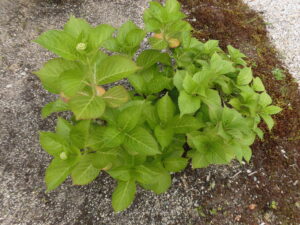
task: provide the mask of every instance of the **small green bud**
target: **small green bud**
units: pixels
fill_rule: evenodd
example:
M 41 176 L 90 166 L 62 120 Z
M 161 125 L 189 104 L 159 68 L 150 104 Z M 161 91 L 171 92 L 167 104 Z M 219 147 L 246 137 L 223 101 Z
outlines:
M 76 47 L 76 50 L 79 51 L 83 51 L 87 48 L 87 44 L 83 43 L 78 43 Z
M 60 153 L 60 157 L 62 160 L 66 160 L 68 158 L 66 153 L 65 152 L 61 152 L 63 153 Z

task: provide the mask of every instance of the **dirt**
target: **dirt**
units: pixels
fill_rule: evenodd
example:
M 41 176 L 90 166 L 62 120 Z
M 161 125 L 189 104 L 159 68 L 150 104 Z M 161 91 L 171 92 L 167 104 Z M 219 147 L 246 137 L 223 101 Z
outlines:
M 194 28 L 194 36 L 203 41 L 211 39 L 220 40 L 220 45 L 224 50 L 228 44 L 240 49 L 248 56 L 249 63 L 253 68 L 254 74 L 262 79 L 268 92 L 272 97 L 274 103 L 284 109 L 279 115 L 275 116 L 276 124 L 272 131 L 268 132 L 263 124 L 261 126 L 266 132 L 264 140 L 257 140 L 252 147 L 253 151 L 252 170 L 257 171 L 256 176 L 259 183 L 248 178 L 240 176 L 234 189 L 227 190 L 222 188 L 216 191 L 211 195 L 201 198 L 203 207 L 214 207 L 215 202 L 226 202 L 230 196 L 234 197 L 238 192 L 241 196 L 240 203 L 233 207 L 227 207 L 226 212 L 237 215 L 236 219 L 242 224 L 257 224 L 262 216 L 266 224 L 300 224 L 300 210 L 299 206 L 300 196 L 300 95 L 297 83 L 280 61 L 280 57 L 267 37 L 266 25 L 260 15 L 250 9 L 242 2 L 238 0 L 224 0 L 220 1 L 214 0 L 181 0 L 184 8 L 189 14 L 188 18 Z M 218 216 L 206 216 L 206 222 L 213 224 L 227 224 L 228 215 L 217 214 Z M 286 78 L 280 81 L 276 80 L 272 72 L 276 67 L 283 70 Z M 249 204 L 255 204 L 255 209 L 249 209 Z

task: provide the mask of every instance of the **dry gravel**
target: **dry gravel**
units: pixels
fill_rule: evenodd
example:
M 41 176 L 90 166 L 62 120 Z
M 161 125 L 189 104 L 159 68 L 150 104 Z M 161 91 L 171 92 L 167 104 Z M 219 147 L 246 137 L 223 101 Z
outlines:
M 267 29 L 269 33 L 270 38 L 280 52 L 280 56 L 292 75 L 296 78 L 300 85 L 300 0 L 242 0 L 246 3 L 253 9 L 261 13 L 264 19 L 267 23 Z

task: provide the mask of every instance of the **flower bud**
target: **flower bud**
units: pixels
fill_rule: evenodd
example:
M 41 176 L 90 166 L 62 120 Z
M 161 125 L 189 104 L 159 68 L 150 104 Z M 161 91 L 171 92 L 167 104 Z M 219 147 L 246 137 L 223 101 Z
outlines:
M 178 39 L 172 38 L 168 40 L 169 46 L 171 48 L 175 48 L 179 46 L 180 45 L 180 41 Z
M 152 36 L 155 38 L 163 40 L 162 39 L 164 38 L 162 33 L 156 33 Z
M 106 91 L 102 86 L 96 86 L 97 95 L 100 96 L 104 95 Z
M 76 50 L 79 51 L 83 51 L 87 48 L 87 44 L 83 43 L 78 43 L 76 47 Z
M 60 159 L 65 160 L 69 157 L 67 155 L 66 152 L 61 152 L 60 155 Z
M 110 169 L 112 167 L 112 163 L 107 164 L 104 168 L 101 169 L 105 171 L 106 171 Z
M 71 99 L 66 96 L 65 95 L 63 92 L 61 92 L 60 97 L 65 103 L 66 103 Z

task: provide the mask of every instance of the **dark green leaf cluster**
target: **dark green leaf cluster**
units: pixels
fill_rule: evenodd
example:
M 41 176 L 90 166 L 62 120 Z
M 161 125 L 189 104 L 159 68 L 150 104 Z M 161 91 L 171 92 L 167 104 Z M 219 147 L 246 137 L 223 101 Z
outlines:
M 271 131 L 274 122 L 271 116 L 281 111 L 279 107 L 272 105 L 272 101 L 259 77 L 253 77 L 252 71 L 245 61 L 245 55 L 231 46 L 224 52 L 218 45 L 218 41 L 212 40 L 203 43 L 192 37 L 190 24 L 183 20 L 185 16 L 180 10 L 180 4 L 175 0 L 167 0 L 164 6 L 152 1 L 144 14 L 145 30 L 139 28 L 130 21 L 124 24 L 118 30 L 108 25 L 101 25 L 93 27 L 84 20 L 71 17 L 62 30 L 50 30 L 38 37 L 35 41 L 60 57 L 48 61 L 36 74 L 40 79 L 45 89 L 60 96 L 57 100 L 46 105 L 41 112 L 44 118 L 54 112 L 71 111 L 74 116 L 68 121 L 58 117 L 56 132 L 40 132 L 41 146 L 54 158 L 47 169 L 45 179 L 48 191 L 55 189 L 70 175 L 74 185 L 84 185 L 90 183 L 103 171 L 118 181 L 112 197 L 112 204 L 115 211 L 125 210 L 133 202 L 137 184 L 158 194 L 166 191 L 171 185 L 171 173 L 182 171 L 188 164 L 190 159 L 193 168 L 203 168 L 213 164 L 227 164 L 233 159 L 250 161 L 251 155 L 251 145 L 257 136 L 263 139 L 263 131 L 257 126 L 262 119 Z M 127 77 L 134 90 L 128 91 L 122 86 L 115 86 L 109 89 L 102 86 L 119 80 Z M 137 53 L 147 32 L 153 33 L 149 40 L 151 48 Z

